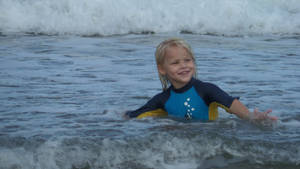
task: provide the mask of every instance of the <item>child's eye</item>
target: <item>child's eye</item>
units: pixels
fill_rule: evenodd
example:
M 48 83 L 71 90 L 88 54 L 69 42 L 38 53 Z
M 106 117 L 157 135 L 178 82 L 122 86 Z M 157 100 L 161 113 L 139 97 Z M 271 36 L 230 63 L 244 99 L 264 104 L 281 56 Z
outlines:
M 186 62 L 191 62 L 193 60 L 189 58 L 184 60 Z
M 179 63 L 178 61 L 174 61 L 176 62 L 171 62 L 172 65 L 175 65 Z

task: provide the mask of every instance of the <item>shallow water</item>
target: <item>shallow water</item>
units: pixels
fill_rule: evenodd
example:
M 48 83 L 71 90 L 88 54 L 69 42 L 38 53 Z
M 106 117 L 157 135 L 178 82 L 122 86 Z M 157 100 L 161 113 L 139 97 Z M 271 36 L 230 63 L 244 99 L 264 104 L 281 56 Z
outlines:
M 9 34 L 0 36 L 0 169 L 57 168 L 136 168 L 140 169 L 157 168 L 252 168 L 300 168 L 300 152 L 300 117 L 299 113 L 300 105 L 300 52 L 299 48 L 300 40 L 299 35 L 229 36 L 217 36 L 190 34 L 149 34 L 87 37 L 68 35 L 53 36 L 22 34 Z M 251 109 L 256 108 L 262 110 L 273 109 L 272 114 L 279 117 L 278 124 L 255 124 L 241 120 L 221 110 L 219 121 L 206 123 L 179 121 L 167 118 L 157 119 L 148 118 L 140 120 L 135 119 L 125 120 L 122 116 L 125 111 L 136 109 L 161 90 L 155 66 L 154 55 L 155 46 L 164 39 L 173 36 L 183 38 L 190 43 L 196 56 L 199 80 L 215 83 L 233 96 L 239 96 L 241 101 Z
M 218 169 L 267 169 L 300 168 L 300 50 L 300 5 L 299 0 L 182 0 L 148 1 L 132 0 L 91 0 L 87 1 L 73 0 L 0 0 L 0 169 L 105 169 L 110 168 L 151 169 L 155 168 L 166 169 Z M 272 114 L 279 118 L 278 122 L 257 124 L 242 120 L 220 109 L 220 118 L 215 122 L 183 121 L 169 118 L 124 119 L 123 112 L 138 108 L 161 90 L 154 59 L 155 46 L 165 39 L 173 36 L 184 38 L 192 47 L 196 56 L 198 75 L 200 80 L 214 83 L 234 97 L 239 97 L 242 102 L 252 110 L 257 108 L 263 111 L 272 108 Z

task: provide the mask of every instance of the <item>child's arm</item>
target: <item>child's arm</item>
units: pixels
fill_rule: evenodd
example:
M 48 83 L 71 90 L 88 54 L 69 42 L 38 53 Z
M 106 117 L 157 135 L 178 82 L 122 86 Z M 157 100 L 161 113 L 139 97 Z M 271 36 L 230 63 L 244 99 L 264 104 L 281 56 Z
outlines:
M 260 112 L 256 109 L 255 108 L 254 112 L 250 112 L 247 107 L 242 104 L 239 100 L 235 99 L 231 105 L 229 109 L 229 112 L 234 114 L 240 118 L 248 120 L 260 121 L 265 120 L 269 120 L 276 121 L 277 119 L 277 117 L 267 115 L 273 110 L 268 110 L 264 112 Z
M 168 114 L 164 111 L 163 112 L 164 103 L 167 99 L 169 96 L 169 95 L 165 93 L 170 93 L 168 92 L 163 92 L 156 95 L 148 101 L 145 105 L 138 109 L 133 111 L 126 111 L 124 117 L 127 118 L 132 118 L 136 117 L 139 118 L 149 116 L 157 117 L 158 116 L 164 116 Z M 145 115 L 141 116 L 139 116 L 143 114 Z M 146 113 L 148 114 L 145 114 Z

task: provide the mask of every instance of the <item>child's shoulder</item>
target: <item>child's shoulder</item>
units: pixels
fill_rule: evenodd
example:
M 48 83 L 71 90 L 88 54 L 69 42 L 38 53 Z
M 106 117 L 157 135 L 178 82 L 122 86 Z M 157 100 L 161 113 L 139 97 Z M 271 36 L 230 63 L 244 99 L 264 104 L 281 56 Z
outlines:
M 156 100 L 161 100 L 159 101 L 166 100 L 170 95 L 170 86 L 168 89 L 160 92 L 153 96 L 152 101 L 153 99 Z
M 194 79 L 194 83 L 193 83 L 196 88 L 204 90 L 216 90 L 214 89 L 219 88 L 218 86 L 210 82 L 205 82 L 198 79 Z
M 200 81 L 202 80 L 197 79 L 193 79 L 193 84 L 195 85 L 208 86 L 216 86 L 216 85 L 210 82 Z

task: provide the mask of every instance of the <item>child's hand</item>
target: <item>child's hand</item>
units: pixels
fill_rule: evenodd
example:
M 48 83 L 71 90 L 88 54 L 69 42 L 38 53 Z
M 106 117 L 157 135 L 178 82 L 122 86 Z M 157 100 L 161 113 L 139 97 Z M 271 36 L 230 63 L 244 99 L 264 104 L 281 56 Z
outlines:
M 130 119 L 129 112 L 130 111 L 127 111 L 123 113 L 123 118 L 126 119 Z
M 269 120 L 273 122 L 276 122 L 278 118 L 274 116 L 269 116 L 269 113 L 273 111 L 270 109 L 264 112 L 259 112 L 258 109 L 255 109 L 253 113 L 250 113 L 250 120 L 259 121 Z

